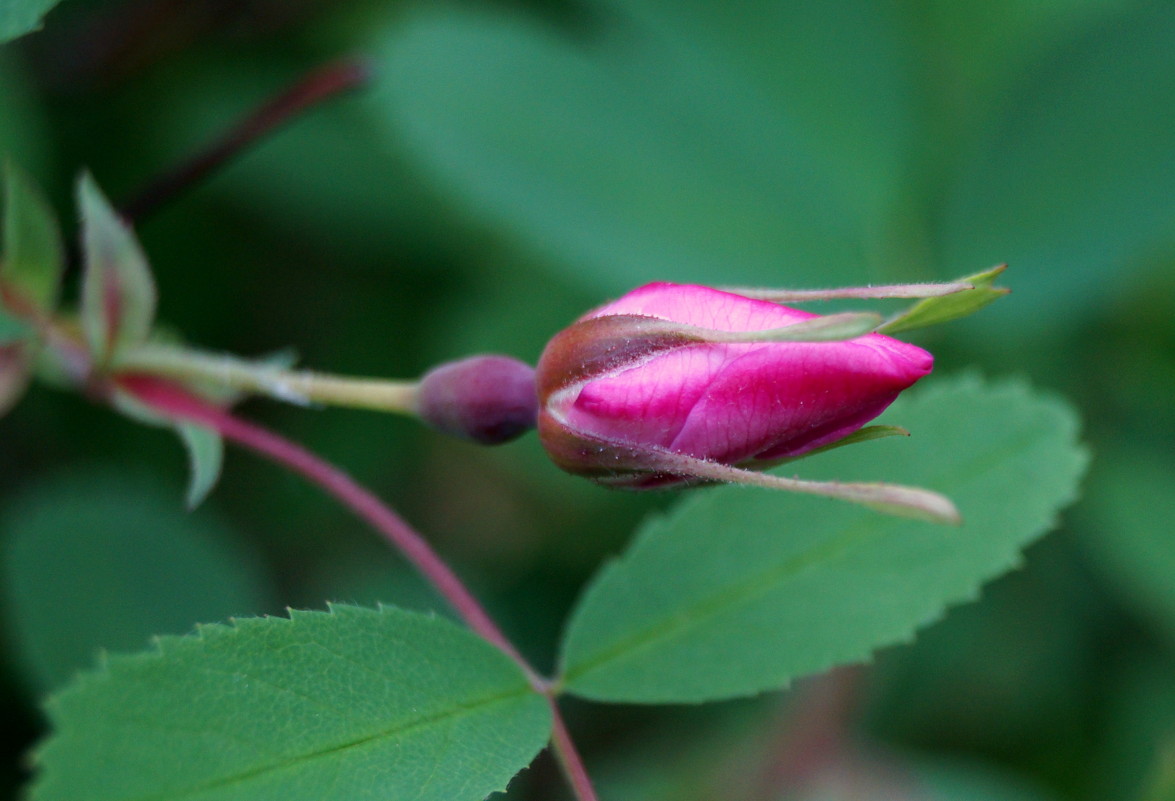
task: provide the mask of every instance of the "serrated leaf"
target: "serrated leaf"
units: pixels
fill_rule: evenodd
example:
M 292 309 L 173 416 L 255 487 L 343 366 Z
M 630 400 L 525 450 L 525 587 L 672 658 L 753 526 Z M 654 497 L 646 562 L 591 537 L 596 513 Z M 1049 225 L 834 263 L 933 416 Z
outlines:
M 182 634 L 200 621 L 223 620 L 234 614 L 257 614 L 271 608 L 273 592 L 266 574 L 227 524 L 208 514 L 185 514 L 168 489 L 141 475 L 124 475 L 122 469 L 111 467 L 70 473 L 35 483 L 22 496 L 5 498 L 0 529 L 4 629 L 17 666 L 28 685 L 39 693 L 58 688 L 76 671 L 91 665 L 99 648 L 122 650 L 142 648 L 154 634 Z
M 101 363 L 107 361 L 122 348 L 145 341 L 155 320 L 156 290 L 147 260 L 132 230 L 119 217 L 90 175 L 84 174 L 78 183 L 78 203 L 82 217 L 84 260 L 81 312 L 83 330 L 95 360 Z
M 880 333 L 891 334 L 952 321 L 972 314 L 1007 294 L 1010 290 L 993 286 L 995 280 L 1006 268 L 1005 264 L 959 280 L 971 284 L 974 288 L 947 295 L 923 299 L 889 320 L 877 329 Z
M 176 427 L 189 455 L 190 479 L 185 502 L 190 510 L 200 505 L 214 487 L 220 475 L 223 462 L 223 440 L 217 432 L 209 428 L 187 423 L 180 423 Z
M 594 699 L 633 702 L 691 702 L 741 696 L 784 686 L 799 676 L 867 658 L 874 648 L 910 639 L 918 628 L 939 617 L 949 605 L 974 598 L 982 583 L 1016 566 L 1021 548 L 1050 528 L 1059 509 L 1073 499 L 1085 462 L 1074 413 L 1062 402 L 1037 396 L 1022 384 L 987 387 L 976 379 L 953 380 L 901 397 L 882 419 L 911 429 L 911 438 L 890 438 L 825 454 L 801 464 L 805 479 L 878 479 L 934 489 L 956 500 L 966 524 L 955 530 L 882 516 L 844 504 L 735 487 L 701 491 L 683 500 L 670 514 L 650 521 L 624 556 L 601 573 L 582 598 L 569 624 L 563 649 L 562 672 L 569 692 Z
M 157 652 L 110 659 L 100 671 L 85 676 L 53 700 L 49 708 L 55 734 L 37 755 L 41 773 L 30 796 L 35 801 L 131 801 L 199 798 L 203 801 L 321 801 L 325 799 L 480 801 L 525 767 L 547 740 L 551 723 L 546 700 L 533 692 L 516 664 L 476 636 L 443 619 L 397 610 L 337 606 L 330 612 L 292 612 L 290 618 L 249 619 L 201 628 L 197 636 L 161 639 Z
M 64 262 L 64 252 L 56 218 L 50 206 L 28 176 L 8 161 L 5 172 L 5 202 L 3 240 L 3 257 L 0 261 L 0 280 L 8 292 L 16 294 L 21 302 L 26 303 L 42 314 L 49 314 L 56 308 Z
M 852 283 L 869 248 L 877 221 L 891 215 L 915 129 L 915 108 L 900 50 L 903 33 L 893 14 L 871 2 L 843 0 L 818 5 L 760 0 L 740 5 L 738 13 L 704 0 L 613 0 L 601 12 L 608 21 L 578 40 L 517 14 L 435 11 L 398 25 L 379 55 L 382 65 L 371 101 L 375 111 L 455 196 L 547 255 L 572 278 L 613 292 L 647 280 L 715 281 L 718 269 L 723 280 L 777 282 L 783 271 L 793 283 Z
M 61 0 L 0 0 L 0 44 L 41 28 L 42 18 Z

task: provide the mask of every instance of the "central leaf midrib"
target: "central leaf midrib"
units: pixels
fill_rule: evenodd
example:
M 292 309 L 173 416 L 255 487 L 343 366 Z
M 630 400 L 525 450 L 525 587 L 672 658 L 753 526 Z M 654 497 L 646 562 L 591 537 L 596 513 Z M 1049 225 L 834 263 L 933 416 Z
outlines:
M 517 698 L 521 698 L 531 691 L 525 686 L 457 706 L 441 713 L 415 720 L 350 741 L 334 745 L 231 775 L 217 778 L 201 784 L 162 793 L 125 798 L 125 801 L 167 801 L 171 799 L 179 799 L 249 781 L 284 770 L 300 766 L 312 761 L 371 744 L 378 741 L 404 735 L 415 730 L 428 728 L 445 722 L 450 719 Z
M 622 639 L 610 647 L 568 669 L 562 676 L 561 684 L 569 685 L 580 677 L 619 657 L 631 655 L 693 627 L 769 589 L 787 577 L 797 575 L 817 559 L 844 549 L 862 535 L 864 521 L 831 538 L 820 546 L 790 559 L 744 582 L 735 583 L 707 596 L 675 615 L 663 619 Z M 967 477 L 974 477 L 1000 463 L 1008 456 L 1032 445 L 1012 438 L 1006 447 L 988 452 L 947 472 L 942 483 L 951 488 Z M 895 527 L 899 521 L 889 519 L 888 526 Z

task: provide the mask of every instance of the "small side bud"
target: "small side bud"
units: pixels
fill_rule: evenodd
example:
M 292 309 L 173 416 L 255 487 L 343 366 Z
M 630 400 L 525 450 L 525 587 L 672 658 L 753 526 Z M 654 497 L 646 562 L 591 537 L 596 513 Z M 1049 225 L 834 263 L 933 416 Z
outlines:
M 483 444 L 500 444 L 513 439 L 535 427 L 537 418 L 537 397 L 534 369 L 521 361 L 506 356 L 486 355 L 472 357 L 440 365 L 424 375 L 420 382 L 417 397 L 417 412 L 421 419 L 438 430 Z

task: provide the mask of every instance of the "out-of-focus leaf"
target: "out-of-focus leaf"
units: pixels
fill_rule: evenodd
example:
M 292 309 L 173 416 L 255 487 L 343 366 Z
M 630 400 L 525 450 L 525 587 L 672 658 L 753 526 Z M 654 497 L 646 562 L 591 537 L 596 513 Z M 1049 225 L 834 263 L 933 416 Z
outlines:
M 372 101 L 400 138 L 479 214 L 508 228 L 582 281 L 614 292 L 653 278 L 715 282 L 828 285 L 867 278 L 874 234 L 892 214 L 915 123 L 900 54 L 900 29 L 878 4 L 854 0 L 823 4 L 751 2 L 735 12 L 714 3 L 631 0 L 604 7 L 596 27 L 578 42 L 519 16 L 432 12 L 408 21 L 383 45 L 381 79 Z
M 223 461 L 223 441 L 217 431 L 193 424 L 181 423 L 175 426 L 189 454 L 190 478 L 186 498 L 187 508 L 192 509 L 200 505 L 214 487 L 220 475 Z
M 0 305 L 0 346 L 5 346 L 23 342 L 27 340 L 33 332 L 32 328 L 22 320 L 8 313 L 4 308 Z
M 49 708 L 55 734 L 37 755 L 42 772 L 30 796 L 34 801 L 168 799 L 320 801 L 327 798 L 438 801 L 479 801 L 504 786 L 547 742 L 551 723 L 547 701 L 532 691 L 518 667 L 494 647 L 446 620 L 390 608 L 374 610 L 339 605 L 330 612 L 291 612 L 290 618 L 249 619 L 201 628 L 196 636 L 161 639 L 157 652 L 109 659 L 99 671 L 86 675 L 54 699 Z
M 935 489 L 955 499 L 966 523 L 956 530 L 887 517 L 851 506 L 738 487 L 701 491 L 685 500 L 670 515 L 650 520 L 623 558 L 604 569 L 586 593 L 570 621 L 564 645 L 562 668 L 569 692 L 600 700 L 644 702 L 692 702 L 751 694 L 783 686 L 800 676 L 869 657 L 874 648 L 907 640 L 950 605 L 974 598 L 981 583 L 1017 565 L 1021 548 L 1048 530 L 1060 509 L 1074 498 L 1086 456 L 1077 442 L 1077 419 L 1070 408 L 1017 384 L 988 388 L 975 379 L 947 382 L 900 398 L 882 420 L 910 428 L 912 438 L 890 438 L 825 454 L 803 465 L 805 478 L 873 478 Z
M 4 415 L 19 401 L 28 385 L 30 377 L 30 364 L 23 345 L 19 343 L 0 344 L 0 416 Z
M 22 302 L 26 302 L 41 313 L 51 313 L 56 307 L 64 261 L 64 254 L 56 218 L 51 208 L 32 181 L 12 163 L 8 161 L 5 172 L 5 207 L 3 225 L 3 255 L 0 259 L 0 280 L 7 291 L 17 294 Z
M 83 329 L 94 359 L 102 363 L 123 347 L 143 342 L 150 332 L 155 317 L 156 289 L 147 260 L 132 230 L 119 217 L 90 175 L 84 174 L 78 184 L 78 204 L 82 214 L 84 261 L 81 316 Z
M 1101 450 L 1089 484 L 1086 524 L 1079 528 L 1083 544 L 1092 554 L 1091 565 L 1110 580 L 1110 587 L 1151 625 L 1175 641 L 1175 537 L 1172 533 L 1175 516 L 1175 462 L 1169 451 L 1120 446 Z
M 42 18 L 61 0 L 0 0 L 0 44 L 33 31 L 38 30 L 41 26 Z
M 1175 97 L 1175 4 L 1146 4 L 1092 26 L 1083 37 L 1051 53 L 1023 75 L 1021 85 L 998 110 L 998 118 L 965 162 L 944 209 L 941 234 L 946 262 L 952 272 L 979 263 L 1010 262 L 1016 270 L 1016 302 L 994 311 L 1038 327 L 1065 313 L 1079 321 L 1082 310 L 1102 296 L 1141 249 L 1170 234 L 1171 219 L 1175 219 L 1175 148 L 1171 148 L 1172 108 Z
M 37 485 L 21 497 L 6 499 L 0 512 L 3 552 L 4 615 L 17 659 L 31 686 L 42 691 L 57 687 L 76 670 L 91 664 L 98 649 L 138 649 L 154 634 L 187 632 L 196 622 L 222 620 L 231 615 L 255 613 L 269 607 L 273 592 L 253 557 L 229 537 L 227 528 L 206 515 L 190 516 L 155 483 L 116 475 L 112 469 L 75 473 Z

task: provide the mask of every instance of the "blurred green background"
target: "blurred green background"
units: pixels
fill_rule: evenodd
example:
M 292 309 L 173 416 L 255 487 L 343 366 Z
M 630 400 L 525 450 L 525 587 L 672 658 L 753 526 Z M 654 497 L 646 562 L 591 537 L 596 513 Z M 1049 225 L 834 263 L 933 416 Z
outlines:
M 785 745 L 819 739 L 804 711 L 835 703 L 863 753 L 820 798 L 890 798 L 879 777 L 905 771 L 923 777 L 926 799 L 1175 799 L 1169 761 L 1175 744 L 1175 3 L 1126 0 L 852 0 L 713 3 L 709 0 L 539 0 L 453 4 L 303 0 L 66 0 L 36 33 L 0 48 L 0 147 L 43 183 L 72 232 L 71 182 L 85 166 L 117 203 L 310 70 L 342 55 L 370 59 L 372 84 L 307 112 L 138 226 L 161 288 L 161 316 L 195 344 L 251 356 L 292 345 L 312 369 L 408 378 L 445 359 L 491 350 L 534 361 L 549 336 L 583 311 L 649 279 L 802 287 L 958 277 L 1006 261 L 1013 295 L 970 320 L 918 335 L 945 374 L 977 366 L 990 376 L 1024 375 L 1078 403 L 1095 458 L 1083 500 L 1013 573 L 903 647 L 888 649 L 828 702 L 830 680 L 743 702 L 675 709 L 571 705 L 572 722 L 606 799 L 781 798 Z M 183 511 L 184 453 L 174 440 L 73 396 L 37 385 L 0 424 L 0 574 L 5 657 L 0 672 L 5 791 L 15 793 L 42 722 L 38 700 L 104 649 L 140 650 L 154 633 L 183 633 L 196 622 L 344 601 L 435 607 L 431 594 L 371 533 L 308 486 L 247 454 L 230 451 L 221 486 L 196 513 Z M 549 669 L 561 622 L 581 585 L 649 510 L 673 498 L 612 493 L 557 472 L 531 437 L 491 451 L 444 439 L 404 419 L 348 410 L 307 410 L 251 400 L 245 412 L 343 464 L 411 519 L 474 587 L 529 657 Z M 512 800 L 563 798 L 556 767 L 543 757 L 511 787 Z

